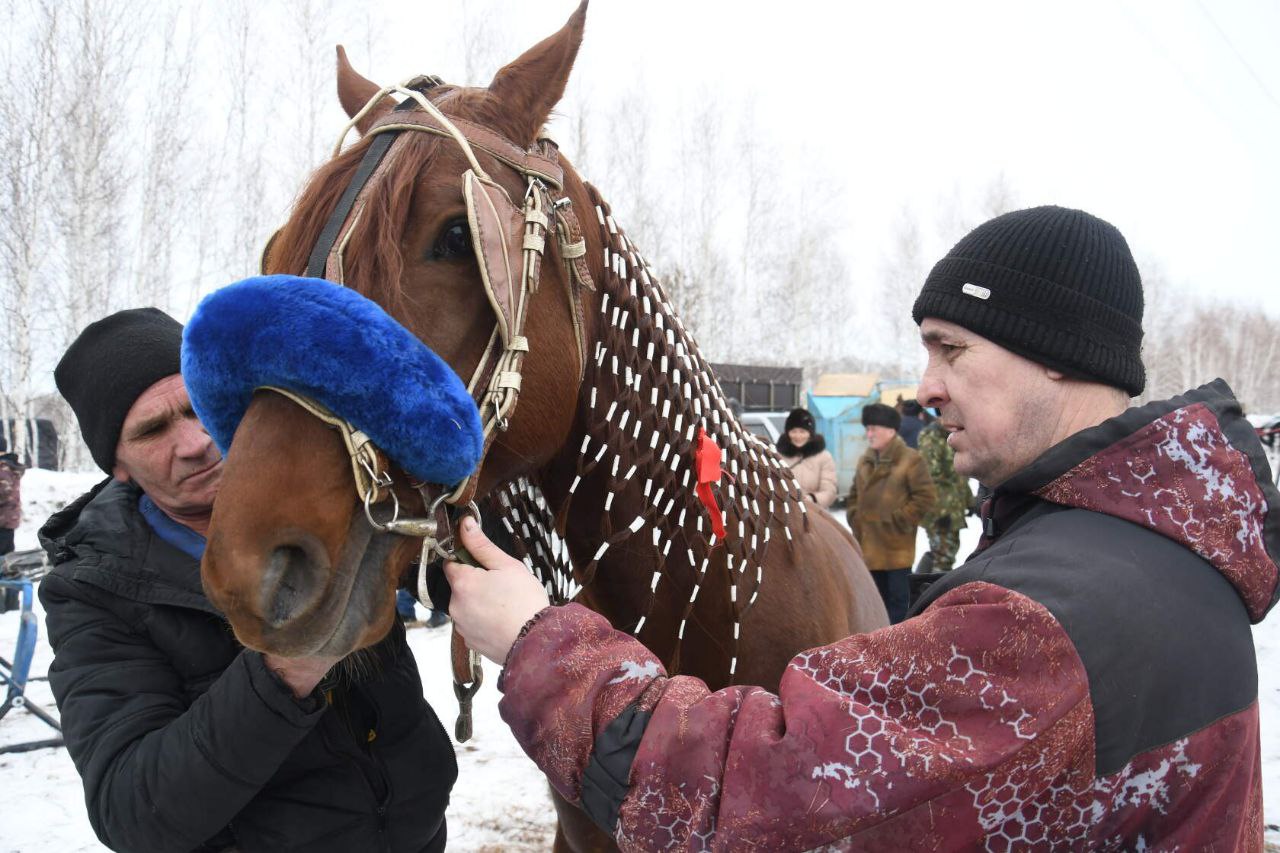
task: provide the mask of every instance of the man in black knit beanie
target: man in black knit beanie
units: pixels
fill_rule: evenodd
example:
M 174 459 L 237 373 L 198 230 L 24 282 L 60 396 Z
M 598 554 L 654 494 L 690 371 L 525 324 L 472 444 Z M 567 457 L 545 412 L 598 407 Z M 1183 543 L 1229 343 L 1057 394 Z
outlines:
M 1116 227 L 1080 210 L 1044 206 L 1005 214 L 976 228 L 933 268 L 913 308 L 929 358 L 917 400 L 938 410 L 959 471 L 989 486 L 978 551 L 926 591 L 906 621 L 796 656 L 777 696 L 742 683 L 714 692 L 690 676 L 668 678 L 661 661 L 632 638 L 581 607 L 553 607 L 520 561 L 506 557 L 473 525 L 462 525 L 462 543 L 488 572 L 449 562 L 453 618 L 473 648 L 504 664 L 502 714 L 532 758 L 606 830 L 640 848 L 701 843 L 718 848 L 801 849 L 1261 849 L 1263 843 L 1257 671 L 1250 624 L 1264 618 L 1280 594 L 1280 500 L 1255 433 L 1221 379 L 1168 400 L 1127 407 L 1143 389 L 1141 282 L 1128 246 Z M 882 508 L 874 522 L 910 534 L 911 514 Z
M 948 429 L 957 471 L 992 489 L 1069 434 L 1124 411 L 1128 398 L 1142 393 L 1146 381 L 1141 356 L 1143 296 L 1139 273 L 1126 241 L 1114 226 L 1084 212 L 1055 207 L 1042 207 L 1005 214 L 973 230 L 933 267 L 912 309 L 933 364 L 951 364 L 961 352 L 982 356 L 983 375 L 966 377 L 974 387 L 942 412 L 943 427 Z M 922 405 L 941 408 L 940 388 L 922 386 L 918 396 Z M 1063 422 L 1050 416 L 1064 405 L 1072 410 L 1072 420 Z M 960 363 L 969 369 L 973 357 Z
M 54 372 L 57 386 L 73 410 L 93 459 L 109 477 L 48 520 L 39 535 L 54 567 L 39 586 L 55 660 L 48 671 L 69 753 L 83 779 L 90 823 L 110 849 L 141 851 L 296 849 L 346 851 L 375 845 L 385 850 L 442 850 L 446 842 L 444 804 L 457 773 L 452 746 L 423 697 L 419 673 L 400 624 L 372 653 L 371 674 L 356 681 L 323 678 L 337 660 L 327 657 L 284 658 L 244 648 L 202 590 L 200 563 L 222 469 L 221 455 L 193 412 L 180 370 L 183 326 L 154 307 L 117 312 L 88 326 L 70 346 Z M 370 796 L 369 778 L 378 779 L 379 796 Z

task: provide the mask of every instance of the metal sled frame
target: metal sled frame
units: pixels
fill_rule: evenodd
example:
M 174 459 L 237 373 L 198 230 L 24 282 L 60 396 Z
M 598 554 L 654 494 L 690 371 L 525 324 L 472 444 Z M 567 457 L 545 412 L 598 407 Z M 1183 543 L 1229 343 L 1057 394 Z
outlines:
M 38 635 L 38 621 L 33 610 L 33 582 L 29 577 L 0 578 L 0 592 L 7 595 L 11 589 L 21 595 L 21 612 L 19 632 L 13 662 L 0 655 L 0 687 L 6 688 L 5 698 L 0 705 L 0 720 L 12 709 L 24 709 L 42 720 L 59 733 L 59 737 L 0 746 L 0 754 L 23 752 L 45 748 L 63 746 L 60 723 L 40 706 L 27 700 L 24 690 L 29 681 L 46 680 L 42 677 L 30 678 L 29 674 Z

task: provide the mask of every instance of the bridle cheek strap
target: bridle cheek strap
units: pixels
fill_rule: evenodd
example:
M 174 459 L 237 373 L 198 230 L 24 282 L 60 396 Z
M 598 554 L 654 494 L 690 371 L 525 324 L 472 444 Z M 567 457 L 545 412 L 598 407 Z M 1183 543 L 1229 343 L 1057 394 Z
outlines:
M 475 472 L 448 497 L 449 503 L 465 503 L 475 496 L 484 459 L 498 431 L 506 431 L 521 391 L 523 362 L 529 351 L 526 329 L 530 299 L 538 288 L 549 228 L 554 215 L 558 247 L 566 272 L 569 312 L 573 327 L 580 380 L 586 368 L 586 330 L 581 301 L 582 288 L 595 290 L 585 258 L 585 241 L 567 196 L 555 204 L 549 203 L 546 186 L 538 176 L 526 175 L 528 182 L 523 208 L 517 208 L 503 187 L 469 170 L 463 176 L 463 188 L 474 249 L 486 294 L 497 319 L 495 331 L 468 384 L 480 410 L 485 442 L 484 454 Z M 554 153 L 552 143 L 543 140 L 541 148 Z M 519 253 L 519 270 L 514 269 L 513 254 Z
M 525 211 L 518 209 L 501 186 L 469 169 L 463 176 L 463 191 L 473 246 L 485 293 L 496 319 L 495 331 L 467 385 L 480 410 L 486 456 L 498 430 L 506 430 L 521 389 L 523 360 L 529 349 L 525 328 L 530 297 L 536 287 L 541 255 L 545 245 L 545 224 L 531 234 L 526 233 L 526 222 L 545 221 L 545 215 L 536 210 L 540 194 L 531 180 Z M 455 504 L 470 501 L 477 488 L 480 467 L 449 496 L 448 501 Z M 513 259 L 513 251 L 520 255 Z

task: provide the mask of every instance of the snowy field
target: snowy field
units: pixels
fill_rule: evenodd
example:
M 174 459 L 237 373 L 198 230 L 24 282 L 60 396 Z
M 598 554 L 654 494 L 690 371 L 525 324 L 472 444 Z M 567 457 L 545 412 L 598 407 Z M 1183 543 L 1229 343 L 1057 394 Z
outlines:
M 475 701 L 475 736 L 466 744 L 458 746 L 459 777 L 448 813 L 451 851 L 489 852 L 550 850 L 555 816 L 540 773 L 520 750 L 497 714 L 496 667 L 486 664 L 486 681 Z M 0 755 L 0 789 L 5 795 L 4 819 L 0 821 L 0 853 L 69 853 L 106 850 L 97 841 L 86 817 L 79 777 L 64 749 L 46 749 L 25 753 Z M 1273 617 L 1254 630 L 1259 667 L 1262 722 L 1264 790 L 1268 850 L 1280 850 L 1280 700 L 1280 617 Z M 35 531 L 46 517 L 100 480 L 99 474 L 71 474 L 32 470 L 23 481 L 24 521 L 15 541 L 19 550 L 37 547 Z M 449 669 L 449 629 L 414 628 L 408 637 L 422 672 L 427 697 L 449 728 L 456 711 Z M 0 723 L 0 745 L 47 738 L 53 733 L 45 724 L 24 710 L 12 710 Z M 0 655 L 11 661 L 19 625 L 17 612 L 0 615 Z M 41 614 L 41 638 L 32 668 L 33 675 L 44 675 L 53 656 L 44 638 Z M 46 682 L 29 684 L 28 695 L 35 702 L 53 711 L 53 701 Z M 972 548 L 978 532 L 971 528 L 962 535 L 963 553 Z

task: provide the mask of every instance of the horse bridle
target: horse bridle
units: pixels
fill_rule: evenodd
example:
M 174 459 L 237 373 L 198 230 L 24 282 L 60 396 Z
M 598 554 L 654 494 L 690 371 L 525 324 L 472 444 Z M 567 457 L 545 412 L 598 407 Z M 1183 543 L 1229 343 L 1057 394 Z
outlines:
M 364 136 L 373 138 L 342 197 L 329 218 L 309 257 L 307 275 L 345 284 L 343 262 L 346 245 L 362 215 L 367 192 L 394 160 L 394 141 L 406 132 L 424 132 L 456 141 L 470 165 L 462 177 L 469 229 L 486 295 L 496 317 L 495 329 L 467 385 L 480 410 L 484 436 L 484 453 L 474 473 L 453 489 L 446 502 L 464 505 L 474 497 L 481 467 L 497 431 L 505 431 L 521 391 L 522 365 L 530 347 L 525 332 L 530 296 L 537 291 L 548 229 L 555 229 L 560 257 L 566 269 L 580 376 L 586 364 L 586 345 L 580 290 L 595 288 L 585 259 L 585 240 L 568 195 L 551 200 L 552 192 L 563 193 L 563 172 L 554 143 L 542 137 L 527 150 L 487 127 L 462 119 L 449 119 L 425 93 L 444 84 L 437 77 L 421 77 L 377 91 L 344 129 L 335 148 L 336 154 L 351 129 L 386 96 L 399 93 L 407 98 L 372 124 Z M 521 207 L 512 202 L 505 189 L 491 179 L 477 160 L 477 148 L 526 179 L 526 190 Z M 520 260 L 518 273 L 512 262 Z
M 563 173 L 554 141 L 541 137 L 527 150 L 487 127 L 459 118 L 449 119 L 426 94 L 439 86 L 448 95 L 439 77 L 422 76 L 378 90 L 344 128 L 333 151 L 336 157 L 349 133 L 385 96 L 404 95 L 404 101 L 371 124 L 364 137 L 373 137 L 309 256 L 306 275 L 344 285 L 344 251 L 367 203 L 367 194 L 394 162 L 396 140 L 407 132 L 423 132 L 455 141 L 469 162 L 461 181 L 473 247 L 487 298 L 496 316 L 495 328 L 466 387 L 480 410 L 484 441 L 480 461 L 469 477 L 432 497 L 429 484 L 413 482 L 427 509 L 424 518 L 401 518 L 387 457 L 345 417 L 294 391 L 274 386 L 263 387 L 288 398 L 340 432 L 349 455 L 359 497 L 370 524 L 379 531 L 422 539 L 418 583 L 420 601 L 429 602 L 426 566 L 436 558 L 453 559 L 450 537 L 439 535 L 449 516 L 439 519 L 443 503 L 464 507 L 480 521 L 474 498 L 483 464 L 497 433 L 507 429 L 521 391 L 523 362 L 530 349 L 525 332 L 530 298 L 537 291 L 548 231 L 554 229 L 558 252 L 564 268 L 581 377 L 587 360 L 581 290 L 595 290 L 585 256 L 585 240 L 570 199 L 564 192 Z M 470 701 L 482 681 L 478 655 L 469 649 L 464 667 L 454 646 L 455 692 L 462 708 L 455 734 L 463 741 L 470 737 Z M 527 188 L 520 206 L 484 171 L 475 154 L 478 149 L 524 178 Z M 390 520 L 375 519 L 372 507 L 390 497 L 393 504 Z M 271 245 L 270 240 L 263 254 L 264 268 Z M 469 682 L 457 674 L 469 670 Z
M 555 229 L 559 255 L 565 267 L 580 376 L 586 365 L 586 343 L 580 291 L 595 288 L 585 257 L 585 239 L 568 195 L 551 200 L 552 192 L 563 193 L 563 172 L 554 142 L 543 137 L 527 150 L 487 127 L 466 120 L 447 118 L 425 93 L 444 85 L 437 76 L 423 76 L 378 90 L 344 128 L 333 153 L 338 154 L 350 130 L 384 98 L 398 93 L 406 99 L 372 124 L 364 136 L 373 138 L 309 255 L 306 275 L 345 285 L 344 255 L 347 244 L 362 216 L 368 193 L 394 160 L 394 142 L 405 132 L 424 132 L 456 141 L 470 164 L 462 177 L 468 224 L 485 291 L 496 318 L 495 327 L 467 386 L 480 411 L 485 447 L 473 474 L 447 492 L 446 503 L 466 506 L 474 497 L 483 463 L 497 433 L 507 428 L 521 390 L 523 361 L 530 348 L 525 333 L 529 298 L 537 290 L 548 229 Z M 344 417 L 295 392 L 269 386 L 263 389 L 283 394 L 341 432 L 349 454 L 359 497 L 366 508 L 385 500 L 391 487 L 385 456 Z M 517 208 L 504 188 L 490 178 L 475 156 L 479 149 L 527 180 L 523 204 Z M 399 518 L 398 503 L 390 523 L 369 516 L 370 523 L 380 531 L 418 536 L 418 520 Z M 515 273 L 512 260 L 517 255 L 522 263 Z M 270 241 L 262 257 L 265 265 Z

